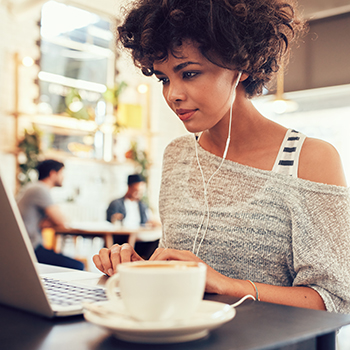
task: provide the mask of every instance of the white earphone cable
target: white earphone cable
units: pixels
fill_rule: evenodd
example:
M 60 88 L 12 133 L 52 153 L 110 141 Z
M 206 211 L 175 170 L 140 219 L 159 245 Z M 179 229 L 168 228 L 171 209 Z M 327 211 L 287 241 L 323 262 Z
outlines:
M 256 298 L 253 296 L 249 294 L 247 295 L 246 295 L 239 300 L 235 303 L 230 305 L 230 307 L 234 308 L 238 306 L 244 302 L 244 301 L 248 299 L 252 299 L 252 300 L 256 301 Z

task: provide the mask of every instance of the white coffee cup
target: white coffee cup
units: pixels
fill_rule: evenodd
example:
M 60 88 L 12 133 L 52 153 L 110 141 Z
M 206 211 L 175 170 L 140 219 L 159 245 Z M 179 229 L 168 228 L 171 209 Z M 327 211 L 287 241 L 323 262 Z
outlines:
M 138 262 L 125 263 L 118 265 L 118 273 L 109 278 L 106 285 L 106 290 L 108 298 L 112 303 L 119 303 L 122 301 L 128 313 L 134 318 L 141 321 L 151 321 L 182 320 L 190 318 L 199 306 L 204 294 L 206 278 L 206 265 L 202 263 L 178 261 L 142 261 Z M 119 287 L 121 298 L 120 300 L 115 291 L 115 287 Z

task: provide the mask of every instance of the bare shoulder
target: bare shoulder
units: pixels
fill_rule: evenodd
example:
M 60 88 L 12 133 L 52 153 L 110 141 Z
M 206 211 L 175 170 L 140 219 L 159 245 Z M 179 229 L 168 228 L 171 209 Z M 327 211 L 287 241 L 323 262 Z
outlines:
M 299 168 L 298 177 L 303 179 L 326 184 L 342 186 L 347 186 L 341 160 L 337 150 L 330 143 L 314 138 L 306 138 L 300 153 Z

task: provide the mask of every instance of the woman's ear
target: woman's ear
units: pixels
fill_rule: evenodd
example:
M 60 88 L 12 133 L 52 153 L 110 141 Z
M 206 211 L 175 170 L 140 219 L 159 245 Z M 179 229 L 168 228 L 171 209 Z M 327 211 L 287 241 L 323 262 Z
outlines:
M 246 80 L 249 76 L 249 74 L 244 72 L 241 74 L 241 76 L 239 82 L 242 82 Z

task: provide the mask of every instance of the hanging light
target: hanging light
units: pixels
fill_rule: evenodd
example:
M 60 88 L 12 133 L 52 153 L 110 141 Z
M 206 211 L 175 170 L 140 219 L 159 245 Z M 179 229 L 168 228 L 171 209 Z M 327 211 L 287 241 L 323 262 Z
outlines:
M 35 62 L 33 58 L 29 56 L 27 56 L 23 58 L 21 63 L 24 65 L 22 66 L 29 67 L 33 66 Z
M 277 73 L 277 88 L 274 100 L 272 102 L 272 108 L 275 113 L 280 114 L 297 111 L 296 110 L 298 109 L 298 104 L 294 101 L 285 98 L 284 93 L 284 67 L 282 62 L 280 69 Z
M 140 84 L 137 88 L 137 89 L 139 93 L 143 94 L 147 93 L 149 89 L 148 86 L 149 85 L 144 84 Z

